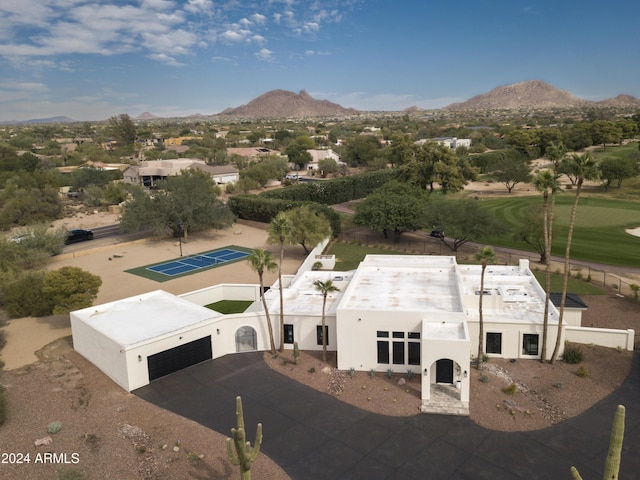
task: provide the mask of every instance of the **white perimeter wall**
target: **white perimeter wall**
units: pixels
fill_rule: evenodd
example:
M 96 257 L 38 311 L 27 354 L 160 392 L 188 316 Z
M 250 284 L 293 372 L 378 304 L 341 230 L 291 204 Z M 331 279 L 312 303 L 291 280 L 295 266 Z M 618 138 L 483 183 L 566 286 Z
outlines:
M 223 300 L 256 301 L 260 300 L 260 289 L 259 285 L 232 284 L 220 284 L 215 286 L 205 288 L 184 294 L 178 296 L 181 298 L 197 305 L 203 306 Z
M 633 351 L 634 345 L 635 330 L 631 329 L 623 330 L 597 328 L 577 327 L 567 326 L 565 329 L 565 339 L 571 342 L 583 344 L 593 344 L 606 347 L 615 348 L 620 348 Z

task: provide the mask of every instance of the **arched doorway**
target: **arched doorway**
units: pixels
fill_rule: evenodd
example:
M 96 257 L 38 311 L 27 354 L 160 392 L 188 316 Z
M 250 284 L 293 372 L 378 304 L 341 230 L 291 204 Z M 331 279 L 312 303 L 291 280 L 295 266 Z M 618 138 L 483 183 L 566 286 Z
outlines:
M 256 332 L 254 328 L 250 326 L 243 326 L 238 329 L 235 336 L 236 342 L 236 351 L 237 353 L 253 351 L 257 351 L 257 336 Z
M 453 384 L 454 362 L 450 359 L 439 359 L 436 363 L 436 383 L 440 383 Z

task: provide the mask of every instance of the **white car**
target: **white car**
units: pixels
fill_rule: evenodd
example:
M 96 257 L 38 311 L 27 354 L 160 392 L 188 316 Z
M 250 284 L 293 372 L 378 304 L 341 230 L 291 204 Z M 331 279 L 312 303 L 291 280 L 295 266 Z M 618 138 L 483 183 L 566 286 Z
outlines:
M 298 180 L 300 178 L 299 175 L 295 174 L 287 174 L 285 177 L 285 179 L 290 180 Z

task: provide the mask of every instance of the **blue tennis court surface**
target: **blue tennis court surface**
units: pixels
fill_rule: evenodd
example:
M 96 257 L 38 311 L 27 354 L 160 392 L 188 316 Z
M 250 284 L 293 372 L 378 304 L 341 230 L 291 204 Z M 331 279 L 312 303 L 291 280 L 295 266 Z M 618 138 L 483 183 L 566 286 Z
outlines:
M 174 260 L 148 267 L 145 268 L 150 271 L 171 277 L 202 269 L 211 267 L 234 261 L 247 257 L 249 253 L 228 248 L 207 252 Z

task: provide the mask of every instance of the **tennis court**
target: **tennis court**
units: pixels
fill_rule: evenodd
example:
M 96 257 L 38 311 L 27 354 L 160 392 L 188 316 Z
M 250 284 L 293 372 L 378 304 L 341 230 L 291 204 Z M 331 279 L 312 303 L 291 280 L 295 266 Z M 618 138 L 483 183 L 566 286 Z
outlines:
M 173 260 L 128 270 L 128 272 L 161 282 L 182 276 L 192 274 L 202 270 L 213 268 L 244 259 L 250 254 L 250 250 L 242 247 L 229 246 L 224 248 L 183 257 Z

